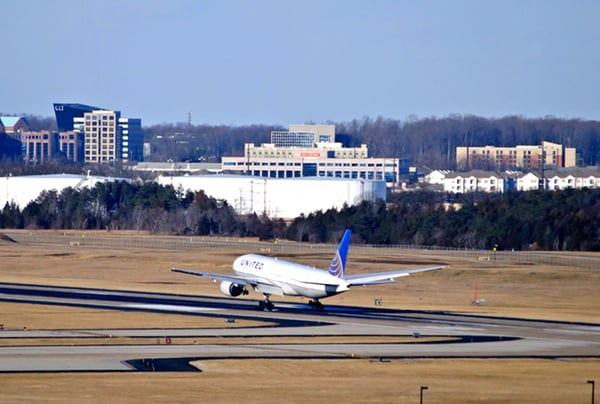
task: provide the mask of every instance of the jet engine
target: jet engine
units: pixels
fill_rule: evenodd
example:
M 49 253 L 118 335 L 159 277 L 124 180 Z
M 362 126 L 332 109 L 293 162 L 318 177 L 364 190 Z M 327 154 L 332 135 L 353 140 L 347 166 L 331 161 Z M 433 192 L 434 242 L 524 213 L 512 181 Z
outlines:
M 247 292 L 244 286 L 244 285 L 235 284 L 235 283 L 227 281 L 223 281 L 220 285 L 220 289 L 223 294 L 229 296 L 236 297 L 241 295 L 242 294 L 247 294 Z

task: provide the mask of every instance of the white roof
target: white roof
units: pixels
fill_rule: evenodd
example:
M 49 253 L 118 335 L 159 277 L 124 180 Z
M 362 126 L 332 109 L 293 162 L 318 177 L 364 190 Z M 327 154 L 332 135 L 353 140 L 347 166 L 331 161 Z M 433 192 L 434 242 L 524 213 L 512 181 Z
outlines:
M 370 181 L 355 179 L 334 179 L 322 177 L 307 177 L 288 179 L 275 179 L 271 178 L 237 175 L 192 175 L 175 177 L 163 176 L 156 179 L 158 183 L 164 185 L 171 185 L 176 189 L 180 187 L 186 190 L 197 191 L 202 190 L 209 196 L 219 199 L 223 199 L 239 213 L 243 214 L 254 213 L 260 214 L 264 213 L 271 217 L 286 218 L 295 218 L 302 214 L 306 215 L 316 211 L 353 205 L 365 200 L 386 199 L 386 186 L 384 181 Z
M 21 210 L 34 200 L 44 191 L 55 190 L 59 192 L 66 188 L 71 187 L 78 189 L 86 187 L 93 187 L 99 182 L 122 181 L 130 182 L 131 180 L 123 178 L 118 178 L 95 176 L 91 176 L 72 174 L 51 174 L 49 175 L 15 176 L 8 176 L 0 177 L 0 209 L 4 207 L 7 202 L 14 202 Z

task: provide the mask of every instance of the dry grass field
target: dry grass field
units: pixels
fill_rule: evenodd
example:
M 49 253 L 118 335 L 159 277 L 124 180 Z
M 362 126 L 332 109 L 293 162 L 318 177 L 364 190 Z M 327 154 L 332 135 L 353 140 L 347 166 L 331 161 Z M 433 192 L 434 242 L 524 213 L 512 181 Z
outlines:
M 448 403 L 543 403 L 590 402 L 590 386 L 585 380 L 594 379 L 600 383 L 600 362 L 599 358 L 592 360 L 567 361 L 535 360 L 402 360 L 383 363 L 360 359 L 327 361 L 311 360 L 281 360 L 207 361 L 197 365 L 204 371 L 195 373 L 54 373 L 0 374 L 0 402 L 304 402 L 418 402 L 420 385 L 428 385 L 423 402 Z M 375 299 L 381 299 L 383 307 L 413 310 L 436 310 L 485 315 L 600 323 L 600 270 L 592 269 L 470 261 L 466 258 L 410 255 L 390 250 L 350 249 L 348 272 L 379 271 L 444 262 L 451 266 L 445 270 L 409 276 L 392 285 L 354 289 L 347 293 L 325 300 L 324 304 L 372 306 Z M 28 246 L 0 241 L 0 282 L 11 282 L 220 296 L 219 288 L 206 280 L 170 272 L 170 267 L 175 266 L 228 273 L 234 257 L 246 251 L 225 251 L 213 252 L 124 249 L 105 250 L 83 246 Z M 67 307 L 6 303 L 0 303 L 0 322 L 7 329 L 96 329 L 134 327 L 159 328 L 182 327 L 224 327 L 224 321 L 218 318 L 109 311 Z M 282 257 L 325 267 L 333 253 L 333 245 L 330 253 L 292 254 Z M 475 283 L 478 288 L 478 297 L 486 300 L 483 305 L 471 305 Z M 257 325 L 248 321 L 238 321 L 230 327 Z M 293 299 L 273 297 L 274 301 L 298 301 Z M 251 292 L 251 299 L 261 297 Z

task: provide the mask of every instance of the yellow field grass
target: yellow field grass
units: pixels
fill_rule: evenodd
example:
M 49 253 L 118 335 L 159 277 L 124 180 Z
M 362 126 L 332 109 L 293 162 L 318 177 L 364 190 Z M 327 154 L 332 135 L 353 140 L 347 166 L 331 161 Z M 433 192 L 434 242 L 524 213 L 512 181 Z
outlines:
M 339 360 L 234 360 L 202 361 L 196 365 L 203 371 L 198 373 L 46 373 L 0 374 L 0 402 L 305 402 L 418 402 L 420 385 L 428 385 L 423 402 L 450 403 L 547 403 L 590 402 L 590 379 L 600 380 L 600 359 L 572 361 L 542 360 L 395 360 L 388 363 L 357 359 Z M 455 257 L 429 257 L 418 254 L 406 255 L 395 251 L 359 249 L 348 257 L 348 272 L 382 271 L 423 264 L 445 262 L 451 266 L 443 271 L 419 274 L 401 279 L 397 284 L 355 289 L 322 302 L 328 304 L 373 306 L 375 299 L 381 299 L 384 308 L 446 311 L 496 316 L 600 323 L 600 270 L 473 261 Z M 205 252 L 132 249 L 105 250 L 70 246 L 26 246 L 10 243 L 0 243 L 0 282 L 10 282 L 220 296 L 217 285 L 203 279 L 170 272 L 172 266 L 229 273 L 233 258 L 244 251 Z M 227 325 L 221 318 L 143 313 L 0 302 L 0 323 L 11 329 L 77 329 L 194 327 L 204 328 L 257 325 L 243 320 Z M 331 253 L 291 254 L 285 257 L 313 265 L 326 266 L 333 253 L 333 246 Z M 483 305 L 471 305 L 475 283 Z M 273 297 L 274 301 L 299 301 L 295 299 Z M 250 298 L 259 299 L 259 295 L 251 293 Z
M 598 379 L 600 361 L 584 361 L 570 362 L 543 360 L 401 360 L 386 363 L 359 360 L 229 360 L 200 362 L 196 365 L 204 371 L 197 373 L 76 373 L 0 374 L 0 401 L 7 403 L 38 402 L 117 403 L 173 403 L 196 402 L 241 403 L 321 402 L 381 403 L 419 403 L 420 385 L 428 388 L 424 393 L 424 403 L 590 403 L 591 387 L 585 382 L 591 377 Z

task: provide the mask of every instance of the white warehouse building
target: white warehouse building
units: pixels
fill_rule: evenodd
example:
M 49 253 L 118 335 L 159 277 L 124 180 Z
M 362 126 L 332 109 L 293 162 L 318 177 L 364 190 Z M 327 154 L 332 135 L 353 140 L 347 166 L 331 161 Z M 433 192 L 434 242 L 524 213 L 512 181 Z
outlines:
M 332 208 L 339 209 L 346 205 L 350 206 L 365 201 L 386 200 L 386 185 L 384 181 L 374 181 L 355 179 L 336 179 L 313 177 L 286 179 L 233 175 L 199 175 L 197 176 L 162 176 L 157 178 L 157 182 L 162 185 L 171 185 L 176 189 L 181 188 L 185 190 L 198 191 L 203 190 L 205 194 L 211 197 L 224 200 L 240 214 L 265 214 L 272 218 L 280 218 L 289 219 L 321 210 L 325 211 Z
M 131 182 L 131 180 L 123 178 L 102 177 L 98 176 L 69 174 L 53 174 L 51 175 L 13 176 L 8 176 L 0 177 L 0 209 L 3 209 L 7 202 L 14 203 L 21 209 L 25 208 L 29 203 L 37 199 L 42 192 L 54 190 L 59 193 L 66 188 L 71 187 L 75 189 L 92 188 L 99 182 L 124 181 Z

